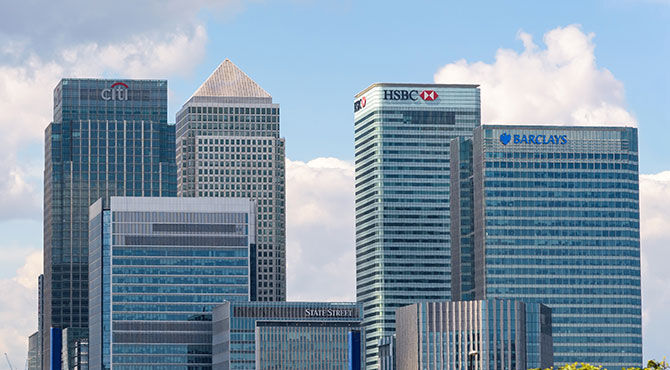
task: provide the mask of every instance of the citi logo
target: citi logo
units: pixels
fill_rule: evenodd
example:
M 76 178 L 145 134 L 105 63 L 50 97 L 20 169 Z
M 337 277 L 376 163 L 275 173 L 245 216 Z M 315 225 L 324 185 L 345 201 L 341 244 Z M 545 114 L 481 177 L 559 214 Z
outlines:
M 104 89 L 101 92 L 101 98 L 106 101 L 128 101 L 128 85 L 122 82 L 117 82 L 112 84 L 110 88 Z
M 366 99 L 367 98 L 363 97 L 362 98 L 354 102 L 354 112 L 356 112 L 365 107 L 366 103 Z
M 424 90 L 420 92 L 417 90 L 383 90 L 384 95 L 382 100 L 393 100 L 404 101 L 409 100 L 416 101 L 420 98 L 425 101 L 433 101 L 438 98 L 438 94 L 433 90 Z

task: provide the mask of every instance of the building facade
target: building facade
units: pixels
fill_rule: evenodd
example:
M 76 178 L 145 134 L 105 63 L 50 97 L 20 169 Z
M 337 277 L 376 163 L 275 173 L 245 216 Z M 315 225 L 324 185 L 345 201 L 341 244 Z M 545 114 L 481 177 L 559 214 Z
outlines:
M 77 370 L 88 370 L 88 328 L 77 328 L 71 327 L 62 330 L 61 362 L 61 369 L 66 370 L 70 369 Z
M 462 292 L 473 291 L 476 299 L 513 299 L 544 304 L 552 308 L 554 356 L 556 366 L 579 361 L 597 364 L 610 369 L 642 365 L 638 165 L 637 129 L 624 127 L 583 127 L 487 125 L 476 129 L 472 140 L 454 140 L 451 148 L 470 146 L 459 152 L 472 152 L 471 168 L 464 166 L 463 187 L 472 186 L 471 193 L 459 192 L 470 199 L 452 199 L 452 205 L 460 203 L 472 204 L 471 212 L 453 212 L 452 226 L 464 226 L 451 232 L 471 239 L 461 245 L 458 238 L 453 238 L 453 248 L 469 255 L 474 265 L 473 273 L 453 280 L 464 282 Z M 453 161 L 451 171 L 457 171 L 458 161 Z M 457 219 L 465 213 L 466 219 Z
M 28 341 L 27 370 L 36 370 L 41 369 L 41 365 L 38 361 L 38 354 L 39 350 L 38 341 L 38 331 L 29 336 Z
M 44 238 L 43 329 L 44 366 L 48 369 L 50 328 L 88 327 L 88 207 L 98 199 L 116 195 L 149 196 L 176 196 L 176 180 L 174 134 L 174 125 L 167 125 L 167 82 L 163 80 L 131 80 L 63 79 L 54 90 L 54 105 L 53 120 L 45 130 L 44 209 Z
M 252 299 L 263 301 L 282 301 L 286 299 L 285 217 L 285 164 L 284 139 L 280 137 L 279 105 L 274 103 L 271 96 L 229 60 L 227 58 L 196 91 L 177 113 L 176 117 L 178 193 L 180 197 L 244 197 L 255 199 L 258 204 L 258 241 L 256 281 L 257 285 L 252 292 Z
M 394 316 L 396 308 L 424 300 L 450 300 L 450 247 L 449 232 L 450 140 L 458 136 L 471 137 L 473 129 L 480 124 L 480 94 L 477 85 L 445 85 L 377 83 L 357 94 L 354 104 L 355 158 L 355 185 L 357 301 L 362 303 L 365 316 L 366 369 L 378 369 L 378 342 L 380 338 L 393 334 L 395 326 Z
M 472 300 L 468 301 L 434 302 L 423 302 L 399 308 L 396 313 L 397 363 L 397 370 L 442 369 L 474 369 L 501 370 L 506 369 L 525 370 L 531 368 L 547 368 L 553 364 L 551 334 L 551 310 L 540 304 L 528 304 L 518 301 L 488 300 Z M 540 336 L 527 333 L 527 323 L 539 324 Z M 528 362 L 529 357 L 540 360 L 536 363 Z M 536 306 L 532 311 L 528 311 L 527 306 Z M 541 316 L 533 315 L 541 312 Z
M 318 369 L 322 370 L 356 368 L 356 362 L 360 366 L 361 359 L 351 359 L 352 354 L 360 353 L 360 346 L 357 351 L 350 347 L 361 342 L 360 337 L 350 332 L 359 331 L 362 318 L 362 311 L 356 303 L 311 302 L 226 302 L 214 309 L 213 320 L 213 369 Z
M 226 300 L 233 301 L 245 301 L 249 300 L 255 245 L 256 203 L 248 199 L 128 197 L 111 197 L 107 209 L 101 199 L 90 207 L 90 236 L 89 259 L 90 273 L 89 368 L 94 369 L 180 369 L 197 370 L 212 369 L 212 309 Z

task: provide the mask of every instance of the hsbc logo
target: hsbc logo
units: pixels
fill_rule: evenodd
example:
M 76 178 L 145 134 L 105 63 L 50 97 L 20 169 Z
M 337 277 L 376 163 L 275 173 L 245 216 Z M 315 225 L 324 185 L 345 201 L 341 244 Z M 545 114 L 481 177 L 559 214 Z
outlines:
M 356 112 L 365 107 L 366 105 L 366 99 L 367 98 L 363 97 L 362 98 L 354 102 L 354 112 Z
M 428 101 L 434 101 L 438 96 L 438 94 L 433 90 L 425 90 L 420 93 L 420 96 L 423 100 Z
M 128 85 L 122 82 L 117 82 L 112 84 L 110 88 L 104 89 L 101 92 L 101 98 L 106 101 L 128 101 Z
M 388 100 L 405 101 L 407 100 L 416 101 L 420 98 L 425 101 L 433 101 L 437 99 L 439 95 L 433 90 L 424 90 L 420 92 L 417 90 L 383 90 L 384 95 L 383 100 Z

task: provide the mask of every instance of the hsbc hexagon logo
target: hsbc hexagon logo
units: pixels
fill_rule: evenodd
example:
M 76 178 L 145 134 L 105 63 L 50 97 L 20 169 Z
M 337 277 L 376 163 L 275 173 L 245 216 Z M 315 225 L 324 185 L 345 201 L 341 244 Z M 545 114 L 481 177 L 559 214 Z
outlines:
M 425 90 L 420 93 L 420 97 L 425 101 L 434 101 L 438 96 L 438 94 L 433 90 Z
M 356 112 L 365 107 L 366 105 L 366 99 L 367 98 L 363 97 L 362 98 L 354 102 L 354 112 Z

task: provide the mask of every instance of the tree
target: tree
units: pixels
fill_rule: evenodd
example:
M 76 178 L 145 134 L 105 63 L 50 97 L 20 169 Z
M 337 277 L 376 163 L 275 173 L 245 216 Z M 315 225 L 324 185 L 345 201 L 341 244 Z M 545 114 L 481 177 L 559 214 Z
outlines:
M 638 367 L 632 367 L 625 369 L 622 368 L 622 370 L 670 370 L 670 366 L 664 358 L 662 361 L 649 360 L 646 367 L 642 368 Z M 601 366 L 597 366 L 591 365 L 587 363 L 580 363 L 576 362 L 572 364 L 567 364 L 560 367 L 556 370 L 608 370 Z M 554 368 L 552 367 L 544 370 L 554 370 Z M 532 370 L 543 370 L 541 369 L 529 369 Z

